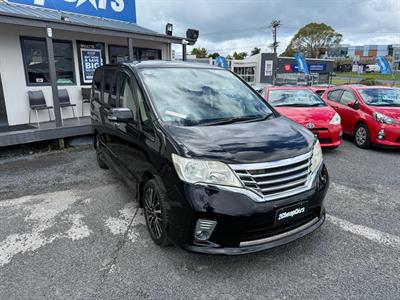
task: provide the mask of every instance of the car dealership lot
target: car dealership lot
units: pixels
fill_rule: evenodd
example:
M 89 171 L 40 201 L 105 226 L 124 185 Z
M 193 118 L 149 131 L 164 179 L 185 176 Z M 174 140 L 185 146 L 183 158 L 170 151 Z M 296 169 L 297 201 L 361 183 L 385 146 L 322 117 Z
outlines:
M 137 209 L 128 191 L 110 171 L 103 171 L 97 167 L 94 151 L 87 149 L 40 154 L 14 159 L 0 161 L 0 299 L 26 298 L 100 298 L 161 299 L 214 298 L 223 299 L 246 298 L 263 299 L 267 298 L 282 299 L 382 298 L 389 299 L 397 298 L 400 287 L 400 205 L 399 150 L 359 150 L 351 141 L 344 141 L 343 146 L 336 150 L 325 152 L 325 160 L 331 176 L 331 186 L 326 199 L 328 219 L 320 230 L 291 244 L 256 254 L 234 257 L 208 256 L 191 254 L 174 247 L 162 249 L 152 243 L 145 228 L 142 211 Z

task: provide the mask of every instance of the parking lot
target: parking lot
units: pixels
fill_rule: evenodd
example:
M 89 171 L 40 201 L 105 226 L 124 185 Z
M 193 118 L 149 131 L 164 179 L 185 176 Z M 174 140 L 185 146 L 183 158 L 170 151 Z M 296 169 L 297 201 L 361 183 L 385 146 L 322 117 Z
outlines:
M 162 249 L 153 244 L 146 231 L 142 211 L 137 208 L 128 191 L 111 172 L 98 169 L 93 149 L 85 148 L 38 154 L 0 161 L 0 299 L 36 299 L 40 298 L 97 299 L 282 299 L 398 299 L 400 287 L 400 200 L 399 151 L 378 149 L 360 150 L 350 141 L 346 140 L 340 149 L 325 152 L 324 156 L 331 178 L 331 185 L 326 200 L 327 220 L 321 229 L 304 238 L 284 246 L 260 253 L 234 257 L 211 256 L 192 254 L 174 247 Z

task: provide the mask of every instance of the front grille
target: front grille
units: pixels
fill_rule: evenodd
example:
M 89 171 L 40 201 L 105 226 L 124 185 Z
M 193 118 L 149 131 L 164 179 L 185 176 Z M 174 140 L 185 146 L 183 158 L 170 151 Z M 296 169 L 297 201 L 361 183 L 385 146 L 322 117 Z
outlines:
M 303 192 L 308 183 L 311 175 L 310 166 L 312 153 L 307 154 L 292 158 L 283 160 L 264 163 L 241 165 L 231 165 L 232 168 L 236 173 L 245 187 L 263 195 L 265 199 L 277 199 Z
M 269 237 L 283 233 L 292 230 L 305 224 L 315 218 L 319 216 L 320 209 L 314 209 L 310 211 L 305 215 L 301 218 L 288 223 L 277 226 L 274 227 L 267 223 L 265 224 L 261 224 L 250 227 L 247 229 L 241 241 L 249 241 L 261 239 Z
M 331 139 L 329 138 L 319 138 L 319 142 L 322 144 L 328 144 L 332 143 Z

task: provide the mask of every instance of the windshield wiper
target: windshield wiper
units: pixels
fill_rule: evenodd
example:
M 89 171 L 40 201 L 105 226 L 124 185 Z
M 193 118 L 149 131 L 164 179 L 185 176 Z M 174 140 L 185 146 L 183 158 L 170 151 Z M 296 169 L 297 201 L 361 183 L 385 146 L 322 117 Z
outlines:
M 262 121 L 267 119 L 273 115 L 273 113 L 268 113 L 270 114 L 263 115 L 253 116 L 235 117 L 223 119 L 218 120 L 201 124 L 198 125 L 203 126 L 207 126 L 220 125 L 236 123 L 240 122 L 244 122 L 253 121 L 251 122 L 258 121 Z

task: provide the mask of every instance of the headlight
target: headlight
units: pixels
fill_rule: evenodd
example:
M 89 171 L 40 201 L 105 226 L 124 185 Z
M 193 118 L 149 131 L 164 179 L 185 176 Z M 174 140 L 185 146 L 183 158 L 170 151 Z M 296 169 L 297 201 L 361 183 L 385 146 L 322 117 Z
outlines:
M 215 161 L 208 161 L 195 159 L 191 159 L 182 157 L 172 153 L 172 159 L 176 170 L 180 179 L 186 182 L 191 183 L 203 183 L 221 185 L 231 186 L 238 187 L 242 187 L 241 183 L 232 170 L 225 164 L 221 162 Z
M 322 155 L 322 150 L 319 141 L 317 140 L 314 146 L 312 158 L 311 165 L 311 170 L 314 174 L 317 171 L 321 163 L 323 158 Z
M 397 121 L 383 114 L 375 112 L 374 114 L 373 112 L 374 119 L 379 122 L 385 124 L 396 124 L 397 122 Z
M 334 125 L 340 125 L 341 123 L 341 118 L 339 114 L 337 113 L 336 113 L 329 123 L 329 124 Z

